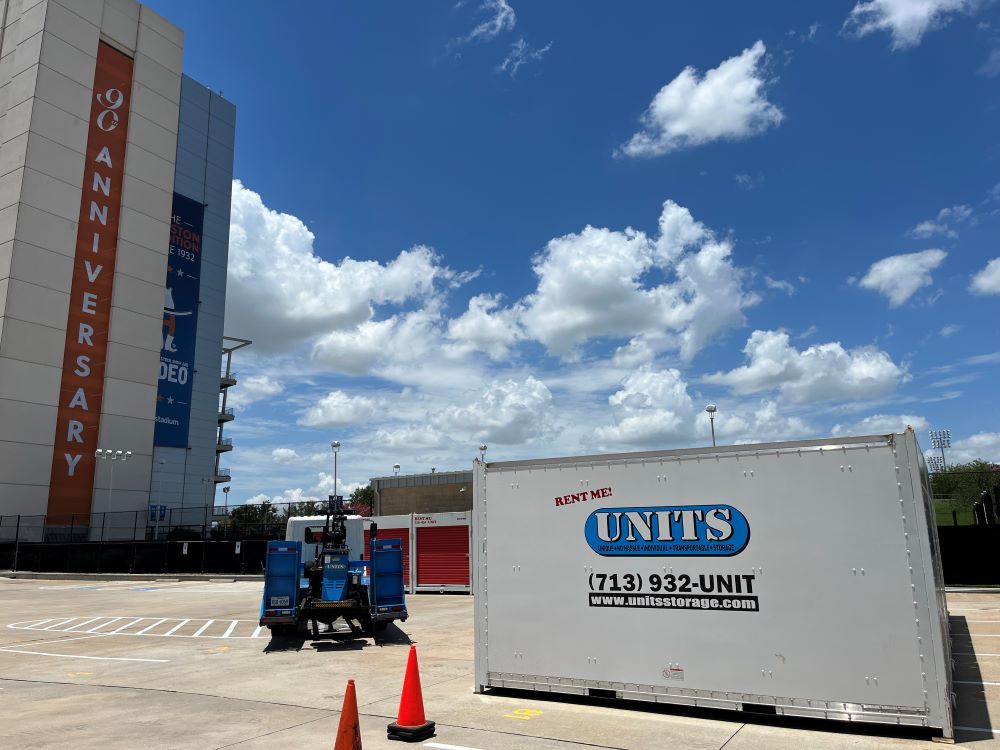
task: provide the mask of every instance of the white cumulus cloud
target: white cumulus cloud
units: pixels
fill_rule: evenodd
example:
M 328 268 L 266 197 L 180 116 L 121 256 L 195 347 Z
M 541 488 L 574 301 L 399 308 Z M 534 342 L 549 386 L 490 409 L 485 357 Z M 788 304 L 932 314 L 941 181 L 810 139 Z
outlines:
M 705 377 L 706 382 L 728 386 L 738 395 L 776 390 L 792 403 L 808 403 L 827 400 L 876 398 L 886 395 L 909 376 L 904 369 L 893 362 L 886 352 L 867 346 L 847 350 L 838 342 L 813 345 L 801 351 L 791 346 L 787 332 L 755 330 L 744 348 L 749 362 L 728 372 L 719 372 Z
M 989 261 L 986 266 L 973 276 L 970 285 L 970 291 L 975 294 L 982 295 L 987 295 L 1000 294 L 1000 258 L 996 258 Z
M 678 149 L 700 145 L 718 140 L 740 140 L 759 134 L 781 122 L 784 116 L 777 106 L 768 101 L 764 65 L 766 46 L 759 40 L 754 45 L 702 75 L 690 65 L 657 93 L 641 119 L 643 129 L 633 135 L 620 149 L 621 154 L 633 157 L 659 156 Z
M 927 428 L 928 424 L 927 420 L 922 416 L 902 414 L 902 415 L 876 414 L 864 418 L 856 422 L 847 424 L 835 424 L 830 433 L 835 436 L 848 435 L 870 435 L 896 433 L 901 433 L 909 426 L 919 433 Z
M 481 350 L 496 361 L 508 357 L 511 348 L 516 342 L 524 337 L 518 318 L 518 310 L 511 308 L 498 310 L 503 295 L 480 294 L 470 298 L 467 311 L 457 318 L 449 320 L 447 334 L 460 351 Z
M 466 437 L 504 444 L 520 443 L 543 436 L 548 428 L 553 396 L 544 383 L 529 375 L 525 380 L 518 381 L 511 379 L 493 381 L 483 388 L 471 403 L 446 408 L 436 414 L 429 415 L 434 426 L 458 439 Z
M 239 321 L 241 331 L 254 340 L 254 349 L 268 351 L 287 350 L 303 340 L 331 330 L 355 326 L 373 318 L 375 305 L 398 304 L 431 296 L 436 280 L 455 281 L 457 274 L 442 266 L 432 249 L 419 245 L 404 251 L 386 264 L 344 258 L 336 264 L 316 256 L 313 250 L 314 236 L 299 218 L 267 208 L 259 195 L 233 180 L 226 318 Z
M 616 424 L 599 427 L 596 432 L 598 439 L 606 442 L 645 445 L 675 441 L 690 433 L 694 409 L 693 403 L 687 391 L 687 385 L 677 369 L 655 370 L 649 366 L 644 366 L 624 380 L 621 389 L 607 399 L 617 419 Z
M 892 37 L 892 49 L 897 50 L 917 46 L 926 32 L 945 25 L 953 13 L 972 10 L 976 4 L 975 0 L 869 0 L 856 3 L 842 27 L 845 32 L 859 37 L 880 31 L 889 32 Z
M 903 304 L 920 289 L 933 284 L 932 272 L 948 257 L 945 251 L 938 249 L 930 249 L 924 251 L 887 257 L 872 264 L 865 275 L 858 283 L 861 287 L 879 292 L 888 298 L 891 307 L 897 307 Z
M 622 231 L 587 226 L 582 232 L 552 239 L 532 263 L 539 280 L 536 291 L 525 298 L 520 318 L 526 332 L 558 356 L 570 356 L 577 346 L 590 339 L 603 336 L 630 337 L 641 334 L 663 339 L 673 332 L 670 342 L 688 360 L 715 334 L 743 323 L 743 310 L 757 302 L 757 298 L 742 289 L 742 273 L 731 262 L 732 245 L 727 241 L 716 240 L 710 231 L 692 219 L 689 212 L 672 201 L 666 201 L 660 219 L 661 234 L 655 241 L 631 227 Z M 655 269 L 672 279 L 653 287 L 644 284 L 644 276 Z
M 337 389 L 329 393 L 318 401 L 315 405 L 306 409 L 299 420 L 299 424 L 311 427 L 340 427 L 358 424 L 370 419 L 376 414 L 379 402 L 366 396 L 358 395 L 354 396 Z
M 981 432 L 962 439 L 956 440 L 947 455 L 949 463 L 964 463 L 976 460 L 982 460 L 994 463 L 1000 463 L 1000 432 Z
M 276 396 L 284 391 L 284 387 L 281 382 L 267 375 L 252 375 L 245 377 L 238 377 L 237 385 L 229 389 L 226 404 L 237 409 L 242 409 L 255 402 Z

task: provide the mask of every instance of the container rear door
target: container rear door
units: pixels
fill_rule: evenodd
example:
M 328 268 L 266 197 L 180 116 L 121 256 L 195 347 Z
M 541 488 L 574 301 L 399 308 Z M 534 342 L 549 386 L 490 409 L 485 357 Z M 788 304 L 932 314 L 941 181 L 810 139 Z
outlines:
M 442 586 L 447 587 L 463 587 L 468 590 L 470 583 L 470 549 L 469 528 L 466 524 L 456 526 L 433 526 L 416 528 L 416 582 L 418 587 L 438 588 Z
M 410 577 L 410 549 L 409 540 L 410 530 L 407 528 L 383 528 L 379 527 L 377 537 L 377 541 L 386 540 L 393 540 L 401 543 L 402 557 L 403 581 L 408 584 Z M 368 552 L 370 548 L 370 529 L 364 529 L 364 547 L 365 553 L 362 559 L 368 559 Z
M 263 602 L 262 610 L 294 609 L 297 605 L 301 560 L 301 543 L 296 541 L 270 541 L 268 545 Z
M 374 557 L 372 563 L 375 592 L 375 604 L 379 609 L 386 608 L 401 607 L 405 604 L 404 587 L 404 577 L 402 548 L 399 540 L 383 540 L 377 539 L 375 543 Z

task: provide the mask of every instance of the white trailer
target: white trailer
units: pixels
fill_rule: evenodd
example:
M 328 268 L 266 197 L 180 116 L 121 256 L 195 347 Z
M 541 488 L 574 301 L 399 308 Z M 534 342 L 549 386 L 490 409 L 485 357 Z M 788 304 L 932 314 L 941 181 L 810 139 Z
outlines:
M 286 540 L 303 541 L 302 561 L 312 561 L 319 552 L 319 544 L 309 541 L 306 537 L 306 530 L 322 531 L 326 520 L 326 515 L 289 517 L 286 527 Z M 347 544 L 350 549 L 352 559 L 359 560 L 368 553 L 360 528 L 360 516 L 350 515 L 346 517 Z
M 952 738 L 951 660 L 943 579 L 926 468 L 912 429 L 900 434 L 723 447 L 475 464 L 473 541 L 476 596 L 476 690 L 503 687 L 853 721 L 930 727 Z

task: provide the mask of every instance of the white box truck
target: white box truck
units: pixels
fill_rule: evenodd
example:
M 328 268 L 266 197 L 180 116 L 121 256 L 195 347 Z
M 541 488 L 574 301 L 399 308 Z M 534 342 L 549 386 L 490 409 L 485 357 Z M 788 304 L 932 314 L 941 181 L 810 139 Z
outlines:
M 650 452 L 474 464 L 474 568 L 476 580 L 476 691 L 503 687 L 822 718 L 928 727 L 952 738 L 951 660 L 943 579 L 926 467 L 912 429 L 901 434 Z

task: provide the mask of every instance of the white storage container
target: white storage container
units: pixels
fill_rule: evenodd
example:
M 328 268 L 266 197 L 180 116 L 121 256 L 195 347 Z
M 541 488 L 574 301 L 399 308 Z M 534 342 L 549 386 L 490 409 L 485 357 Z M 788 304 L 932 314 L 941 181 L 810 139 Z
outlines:
M 475 464 L 473 546 L 476 596 L 476 688 L 506 687 L 846 720 L 932 727 L 952 738 L 951 663 L 943 580 L 926 468 L 912 430 L 901 434 L 669 451 Z

